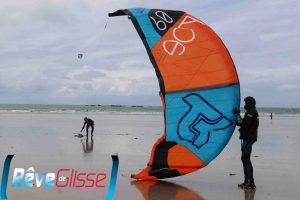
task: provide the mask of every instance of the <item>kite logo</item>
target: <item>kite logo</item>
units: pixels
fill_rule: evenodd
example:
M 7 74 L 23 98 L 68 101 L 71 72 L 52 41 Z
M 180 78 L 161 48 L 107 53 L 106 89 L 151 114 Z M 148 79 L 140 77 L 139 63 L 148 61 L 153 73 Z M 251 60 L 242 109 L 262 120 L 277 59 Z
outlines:
M 211 134 L 214 131 L 223 130 L 229 127 L 234 123 L 230 120 L 219 111 L 215 108 L 209 103 L 201 96 L 195 93 L 191 93 L 182 98 L 185 104 L 189 105 L 189 110 L 183 115 L 178 124 L 177 129 L 177 133 L 180 139 L 186 141 L 194 146 L 199 149 L 209 142 Z

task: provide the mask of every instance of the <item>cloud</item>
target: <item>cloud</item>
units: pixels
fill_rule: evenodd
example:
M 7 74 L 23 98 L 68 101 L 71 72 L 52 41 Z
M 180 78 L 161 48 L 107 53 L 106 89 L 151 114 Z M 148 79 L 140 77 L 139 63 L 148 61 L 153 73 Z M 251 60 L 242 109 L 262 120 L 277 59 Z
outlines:
M 85 71 L 80 71 L 76 73 L 72 73 L 69 75 L 67 75 L 68 78 L 82 81 L 87 81 L 103 77 L 106 77 L 106 74 L 105 73 L 93 70 L 83 70 Z
M 249 84 L 253 83 L 257 83 L 261 84 L 266 83 L 270 83 L 294 81 L 299 81 L 300 67 L 300 65 L 293 65 L 291 66 L 286 66 L 279 68 L 261 68 L 255 67 L 245 70 L 241 73 L 241 77 L 243 77 L 245 83 L 249 83 Z
M 284 84 L 279 86 L 276 88 L 280 91 L 289 92 L 295 92 L 299 93 L 300 91 L 300 85 L 296 84 Z
M 277 106 L 288 103 L 300 107 L 300 103 L 293 99 L 300 99 L 300 95 L 297 85 L 300 85 L 300 80 L 297 76 L 300 66 L 299 45 L 300 25 L 300 3 L 296 0 L 275 0 L 247 1 L 229 0 L 224 4 L 222 0 L 202 1 L 175 1 L 169 0 L 156 2 L 150 1 L 84 0 L 30 0 L 26 1 L 18 0 L 0 1 L 0 86 L 1 94 L 0 103 L 10 102 L 25 103 L 55 102 L 84 104 L 86 97 L 90 100 L 101 104 L 101 100 L 106 103 L 113 102 L 119 104 L 133 102 L 138 99 L 146 104 L 157 98 L 157 92 L 159 88 L 155 73 L 144 46 L 130 20 L 126 17 L 109 18 L 105 31 L 104 27 L 107 21 L 107 13 L 119 9 L 133 7 L 142 7 L 171 9 L 187 11 L 202 20 L 214 29 L 228 48 L 235 63 L 241 83 L 242 96 L 254 95 L 262 105 Z M 77 58 L 78 53 L 84 54 L 82 59 Z M 285 98 L 286 94 L 294 98 Z M 154 100 L 158 105 L 161 103 Z
M 149 95 L 157 93 L 158 87 L 158 83 L 154 73 L 153 69 L 124 68 L 119 68 L 119 70 L 112 70 L 104 69 L 92 70 L 89 66 L 84 69 L 75 70 L 70 72 L 65 76 L 67 77 L 56 95 L 68 95 L 75 96 L 87 95 L 92 96 L 96 94 L 103 94 L 113 96 L 117 96 L 121 95 L 126 96 L 136 96 Z
M 285 37 L 287 37 L 291 34 L 287 32 L 276 32 L 272 33 L 272 32 L 270 33 L 260 34 L 259 37 L 260 40 L 265 41 L 270 41 L 274 40 L 283 39 Z

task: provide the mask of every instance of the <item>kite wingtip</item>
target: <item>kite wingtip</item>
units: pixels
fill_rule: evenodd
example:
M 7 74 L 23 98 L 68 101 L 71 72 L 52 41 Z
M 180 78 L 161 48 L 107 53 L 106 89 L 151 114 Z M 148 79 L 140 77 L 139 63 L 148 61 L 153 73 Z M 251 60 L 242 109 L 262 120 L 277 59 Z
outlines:
M 136 174 L 131 174 L 130 177 L 132 179 L 137 179 L 136 176 Z
M 117 10 L 117 11 L 110 13 L 108 13 L 108 16 L 111 17 L 120 16 L 124 15 L 128 15 L 128 11 L 124 10 Z

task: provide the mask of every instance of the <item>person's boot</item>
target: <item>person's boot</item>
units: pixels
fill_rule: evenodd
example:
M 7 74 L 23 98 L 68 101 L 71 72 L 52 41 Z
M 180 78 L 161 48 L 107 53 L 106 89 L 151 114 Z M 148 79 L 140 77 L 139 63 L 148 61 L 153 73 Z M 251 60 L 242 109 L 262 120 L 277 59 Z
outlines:
M 255 182 L 251 182 L 247 183 L 244 187 L 244 189 L 249 190 L 255 190 L 256 188 L 255 184 L 253 183 Z
M 244 189 L 244 188 L 247 184 L 247 182 L 243 182 L 243 183 L 238 184 L 238 187 Z

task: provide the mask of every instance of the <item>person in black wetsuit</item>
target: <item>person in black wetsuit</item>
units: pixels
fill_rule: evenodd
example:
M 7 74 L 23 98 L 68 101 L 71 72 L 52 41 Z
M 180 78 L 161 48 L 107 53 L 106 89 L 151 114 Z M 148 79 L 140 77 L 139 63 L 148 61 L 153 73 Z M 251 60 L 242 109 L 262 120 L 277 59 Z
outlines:
M 94 121 L 93 120 L 86 117 L 84 119 L 84 124 L 81 130 L 81 133 L 86 125 L 86 136 L 88 136 L 88 132 L 90 127 L 91 127 L 91 134 L 93 137 L 94 127 Z
M 251 157 L 252 147 L 253 143 L 257 141 L 257 135 L 259 123 L 259 118 L 258 113 L 256 109 L 256 101 L 253 97 L 249 96 L 244 99 L 245 103 L 244 107 L 246 111 L 244 118 L 241 118 L 240 113 L 238 109 L 234 109 L 234 114 L 236 114 L 238 118 L 237 123 L 238 126 L 240 126 L 239 130 L 240 134 L 241 144 L 241 148 L 242 154 L 241 159 L 243 164 L 244 176 L 244 182 L 240 184 L 238 184 L 238 187 L 245 189 L 255 190 L 256 188 L 254 181 L 253 174 L 253 167 L 251 161 Z

